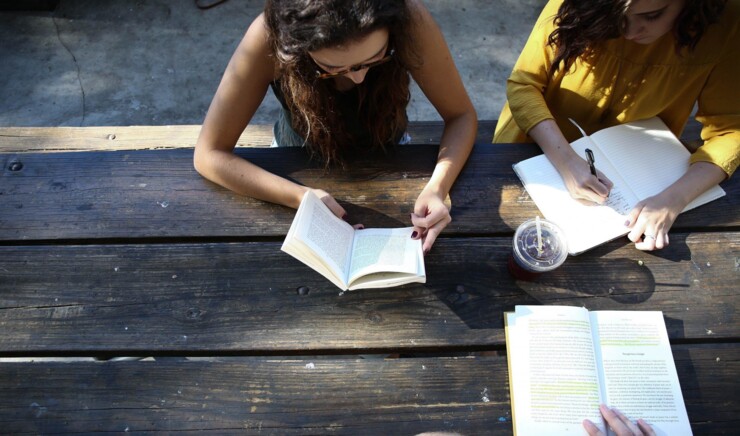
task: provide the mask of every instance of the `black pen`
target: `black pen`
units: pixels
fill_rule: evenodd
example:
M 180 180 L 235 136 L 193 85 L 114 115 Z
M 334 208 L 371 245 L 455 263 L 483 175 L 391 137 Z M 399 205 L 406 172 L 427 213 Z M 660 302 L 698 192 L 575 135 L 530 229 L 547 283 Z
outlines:
M 586 148 L 585 151 L 587 156 L 587 160 L 589 165 L 591 174 L 596 177 L 598 178 L 596 170 L 594 163 L 595 163 L 595 159 L 593 153 L 590 149 Z

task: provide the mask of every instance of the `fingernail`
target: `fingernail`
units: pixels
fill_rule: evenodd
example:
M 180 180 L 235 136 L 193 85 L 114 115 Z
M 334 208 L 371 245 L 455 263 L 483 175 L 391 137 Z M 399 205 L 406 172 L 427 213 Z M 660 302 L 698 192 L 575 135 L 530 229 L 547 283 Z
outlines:
M 413 231 L 411 235 L 412 240 L 413 239 L 416 239 L 418 235 L 418 232 L 417 231 Z
M 365 228 L 364 225 L 359 225 L 358 228 L 360 229 L 364 229 Z
M 342 218 L 344 221 L 348 221 L 348 215 L 345 213 L 342 217 Z
M 424 255 L 429 254 L 427 253 L 431 250 L 428 248 L 426 249 L 424 249 L 423 252 Z
M 626 226 L 629 226 L 630 225 L 630 221 L 628 220 L 624 222 L 625 227 Z

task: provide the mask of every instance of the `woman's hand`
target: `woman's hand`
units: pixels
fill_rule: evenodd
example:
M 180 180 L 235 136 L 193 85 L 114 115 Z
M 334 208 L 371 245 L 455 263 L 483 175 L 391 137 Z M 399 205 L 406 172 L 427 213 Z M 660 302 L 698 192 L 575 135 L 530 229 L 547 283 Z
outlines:
M 617 436 L 655 436 L 656 434 L 649 424 L 639 418 L 636 425 L 616 409 L 611 409 L 601 403 L 600 411 L 609 426 L 615 432 Z M 604 433 L 599 430 L 594 423 L 589 420 L 584 420 L 583 425 L 587 432 L 591 436 L 604 436 Z
M 553 119 L 547 119 L 534 126 L 528 133 L 538 144 L 562 177 L 569 192 L 573 198 L 602 204 L 606 201 L 613 184 L 604 174 L 597 170 L 597 176 L 591 174 L 589 164 L 573 150 Z
M 625 225 L 631 228 L 627 238 L 636 243 L 635 248 L 642 250 L 648 250 L 661 249 L 669 244 L 668 233 L 676 218 L 688 204 L 708 189 L 724 180 L 727 176 L 723 169 L 714 164 L 707 162 L 698 162 L 691 165 L 686 173 L 669 187 L 660 193 L 638 203 L 631 212 Z
M 669 243 L 668 233 L 676 218 L 685 206 L 684 202 L 664 191 L 659 194 L 637 203 L 630 213 L 625 225 L 632 229 L 628 235 L 629 239 L 634 242 L 637 249 L 648 251 L 665 248 Z
M 344 208 L 329 194 L 325 191 L 320 189 L 308 188 L 312 191 L 319 197 L 322 201 L 332 212 L 336 216 L 348 222 L 348 217 L 346 212 Z M 364 229 L 364 224 L 356 224 L 352 226 L 356 229 Z
M 347 221 L 347 214 L 345 209 L 329 194 L 325 191 L 321 189 L 309 188 L 313 193 L 317 195 L 322 201 L 332 212 L 336 216 L 346 221 Z
M 589 164 L 579 156 L 574 154 L 565 164 L 560 166 L 558 170 L 571 196 L 576 199 L 581 199 L 600 204 L 605 203 L 613 184 L 604 174 L 597 170 L 597 177 L 591 173 Z
M 411 221 L 414 227 L 414 232 L 411 237 L 415 239 L 423 238 L 422 248 L 425 254 L 429 252 L 437 237 L 444 228 L 451 222 L 451 218 L 448 207 L 444 203 L 444 198 L 438 194 L 425 188 L 416 200 L 414 211 L 411 215 Z

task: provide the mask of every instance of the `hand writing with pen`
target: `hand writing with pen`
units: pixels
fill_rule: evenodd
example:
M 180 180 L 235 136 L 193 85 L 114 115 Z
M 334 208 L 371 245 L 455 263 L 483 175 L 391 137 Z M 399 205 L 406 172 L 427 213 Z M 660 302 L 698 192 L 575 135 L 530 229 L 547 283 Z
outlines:
M 600 204 L 605 203 L 614 184 L 602 173 L 596 169 L 594 155 L 590 149 L 586 149 L 587 161 L 574 154 L 574 158 L 569 160 L 563 167 L 558 169 L 570 194 L 574 198 Z

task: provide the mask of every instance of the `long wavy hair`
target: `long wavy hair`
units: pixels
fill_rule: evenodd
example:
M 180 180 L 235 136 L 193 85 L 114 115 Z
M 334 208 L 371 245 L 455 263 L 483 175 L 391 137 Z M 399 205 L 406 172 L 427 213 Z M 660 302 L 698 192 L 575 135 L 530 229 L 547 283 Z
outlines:
M 409 82 L 409 69 L 418 63 L 410 38 L 411 12 L 404 0 L 267 0 L 264 10 L 270 45 L 277 61 L 280 87 L 292 117 L 293 128 L 305 139 L 308 146 L 329 164 L 341 162 L 355 140 L 347 129 L 336 107 L 333 79 L 317 79 L 317 66 L 309 55 L 311 51 L 335 47 L 358 40 L 383 27 L 389 31 L 389 49 L 395 50 L 391 61 L 368 70 L 365 80 L 358 86 L 360 123 L 372 134 L 372 145 L 381 149 L 401 136 L 407 127 L 406 107 L 410 99 Z
M 626 27 L 627 19 L 626 14 L 633 0 L 564 0 L 553 21 L 556 28 L 549 36 L 548 43 L 555 51 L 555 58 L 549 70 L 550 76 L 554 75 L 563 63 L 565 71 L 569 70 L 579 56 L 589 57 L 600 43 L 621 36 Z M 686 0 L 684 7 L 674 23 L 673 32 L 675 39 L 677 52 L 686 49 L 693 50 L 710 25 L 718 21 L 727 0 Z

